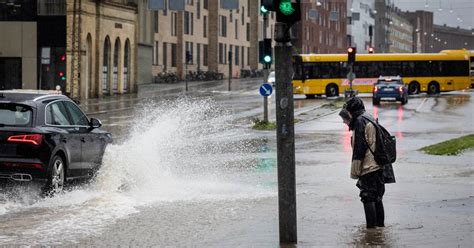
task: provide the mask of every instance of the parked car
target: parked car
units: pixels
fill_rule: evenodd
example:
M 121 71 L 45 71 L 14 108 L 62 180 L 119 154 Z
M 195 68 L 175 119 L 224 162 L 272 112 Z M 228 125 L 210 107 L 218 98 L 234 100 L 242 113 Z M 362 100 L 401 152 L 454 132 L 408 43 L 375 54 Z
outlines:
M 48 91 L 35 91 L 13 90 L 11 91 L 0 91 L 0 180 L 5 181 L 20 182 L 39 181 L 43 183 L 42 191 L 49 195 L 61 192 L 65 183 L 71 179 L 90 178 L 100 168 L 106 145 L 112 142 L 111 134 L 100 129 L 102 123 L 97 119 L 89 119 L 74 101 L 63 95 Z
M 400 101 L 402 105 L 406 104 L 408 101 L 408 91 L 407 87 L 403 82 L 402 78 L 398 76 L 394 77 L 380 77 L 374 85 L 373 92 L 373 105 L 379 105 L 381 101 Z
M 271 86 L 275 86 L 275 71 L 271 71 L 269 74 L 268 78 L 267 79 L 267 83 L 273 85 Z

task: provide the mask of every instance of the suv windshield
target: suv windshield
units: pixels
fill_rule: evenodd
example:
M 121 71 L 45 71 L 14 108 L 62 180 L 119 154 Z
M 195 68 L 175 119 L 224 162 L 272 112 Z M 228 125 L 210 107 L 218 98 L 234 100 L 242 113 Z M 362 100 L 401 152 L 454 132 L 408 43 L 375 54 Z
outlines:
M 32 112 L 31 108 L 28 107 L 23 105 L 7 103 L 0 103 L 0 125 L 17 126 L 25 126 L 30 125 L 32 118 Z

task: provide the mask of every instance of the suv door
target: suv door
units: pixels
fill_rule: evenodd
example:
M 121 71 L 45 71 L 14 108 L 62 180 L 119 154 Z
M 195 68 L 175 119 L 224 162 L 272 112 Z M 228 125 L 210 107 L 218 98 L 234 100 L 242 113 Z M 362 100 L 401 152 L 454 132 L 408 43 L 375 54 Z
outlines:
M 79 134 L 79 130 L 72 124 L 65 106 L 62 101 L 56 101 L 47 105 L 46 110 L 46 125 L 56 128 L 60 129 L 65 132 L 57 132 L 60 143 L 64 146 L 66 151 L 68 155 L 68 158 L 66 162 L 68 171 L 73 171 L 79 169 L 81 166 L 81 146 Z M 69 173 L 68 176 L 75 176 L 74 173 Z
M 72 122 L 79 130 L 80 139 L 81 143 L 81 168 L 84 169 L 89 170 L 97 168 L 100 164 L 103 152 L 103 148 L 102 141 L 99 134 L 97 129 L 92 129 L 90 126 L 89 121 L 87 117 L 75 103 L 67 101 L 65 105 L 71 117 Z

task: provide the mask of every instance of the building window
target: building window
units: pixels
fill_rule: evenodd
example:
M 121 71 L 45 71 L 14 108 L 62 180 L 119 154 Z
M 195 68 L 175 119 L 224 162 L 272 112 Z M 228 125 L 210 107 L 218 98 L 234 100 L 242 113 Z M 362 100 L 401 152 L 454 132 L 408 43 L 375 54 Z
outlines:
M 239 65 L 239 61 L 240 53 L 239 54 L 240 49 L 239 46 L 236 46 L 235 48 L 235 52 L 234 56 L 235 60 L 235 65 Z
M 249 23 L 247 23 L 246 28 L 246 40 L 249 41 L 250 41 L 250 27 Z
M 155 34 L 156 33 L 160 32 L 159 31 L 159 18 L 158 11 L 154 11 L 153 24 Z
M 153 47 L 153 65 L 158 65 L 159 51 L 158 53 L 159 49 L 159 42 L 157 41 L 155 41 L 155 45 Z
M 201 62 L 201 44 L 197 43 L 197 51 L 196 55 L 197 53 L 196 59 L 197 63 L 197 67 L 198 71 L 200 70 Z
M 241 24 L 244 25 L 245 21 L 245 8 L 246 7 L 242 6 L 241 19 Z
M 207 16 L 204 16 L 203 23 L 203 37 L 206 38 L 207 36 Z
M 223 61 L 223 56 L 224 52 L 223 49 L 224 51 L 223 44 L 221 43 L 219 43 L 219 64 L 224 64 Z
M 247 65 L 250 66 L 250 47 L 248 47 L 247 50 Z
M 203 8 L 207 10 L 208 8 L 208 0 L 203 0 Z
M 177 13 L 175 12 L 172 13 L 171 28 L 171 35 L 173 36 L 177 36 Z
M 194 13 L 191 13 L 190 18 L 191 22 L 190 20 L 191 24 L 190 22 L 191 31 L 190 29 L 191 35 L 194 35 Z
M 123 81 L 123 93 L 128 92 L 129 88 L 129 60 L 130 54 L 129 56 L 130 50 L 130 43 L 128 39 L 127 39 L 125 44 L 124 55 L 124 62 Z
M 164 5 L 163 15 L 166 16 L 167 16 L 168 8 L 168 1 L 165 0 L 164 3 L 165 7 Z
M 184 34 L 189 35 L 190 33 L 190 13 L 187 11 L 185 11 L 184 14 Z
M 227 37 L 227 17 L 225 16 L 220 16 L 219 29 L 219 33 L 221 37 Z
M 239 32 L 238 27 L 238 23 L 236 20 L 234 23 L 235 38 L 236 39 L 238 39 L 239 35 L 238 37 L 238 30 Z
M 241 59 L 242 67 L 244 67 L 244 63 L 245 59 L 244 61 L 245 57 L 245 49 L 242 45 L 241 50 L 241 57 L 242 55 Z
M 201 13 L 201 0 L 197 0 L 196 9 L 197 7 L 197 19 L 200 19 Z
M 208 66 L 208 45 L 205 45 L 204 43 L 203 48 L 203 55 L 204 53 L 203 60 L 203 64 L 204 66 Z
M 171 65 L 172 67 L 176 67 L 177 65 L 177 46 L 176 44 L 172 44 L 171 47 Z
M 162 56 L 163 70 L 166 71 L 167 69 L 168 62 L 167 59 L 167 51 L 168 53 L 167 47 L 168 47 L 166 42 L 164 42 L 163 45 L 163 58 Z
M 186 42 L 185 45 L 185 50 L 186 52 L 190 52 L 191 55 L 194 55 L 193 47 L 193 43 L 191 42 Z M 194 57 L 189 63 L 189 64 L 193 64 Z

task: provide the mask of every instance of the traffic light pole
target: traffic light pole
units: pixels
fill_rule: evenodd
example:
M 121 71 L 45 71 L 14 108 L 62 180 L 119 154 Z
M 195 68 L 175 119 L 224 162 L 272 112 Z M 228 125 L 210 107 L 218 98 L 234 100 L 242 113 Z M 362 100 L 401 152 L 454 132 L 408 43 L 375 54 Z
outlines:
M 266 123 L 268 123 L 269 119 L 268 118 L 268 97 L 266 96 L 263 97 L 264 112 L 264 116 L 263 121 Z M 267 28 L 268 14 L 263 14 L 263 39 L 266 39 L 267 37 Z M 264 67 L 263 74 L 265 82 L 263 83 L 267 83 L 269 81 L 267 81 L 269 74 L 269 68 L 270 66 L 266 64 L 263 64 Z
M 292 46 L 290 42 L 289 31 L 285 23 L 279 22 L 275 24 L 275 39 L 277 42 L 275 48 L 276 95 L 276 111 L 277 133 L 277 153 L 278 175 L 278 191 L 279 213 L 279 225 L 280 243 L 297 243 L 297 226 L 296 203 L 295 157 L 294 117 L 293 89 L 292 84 L 293 67 L 292 66 Z

